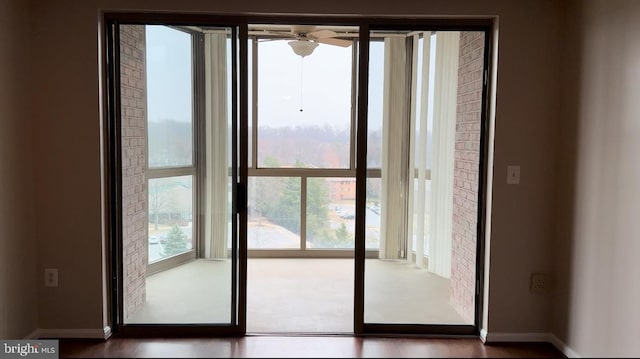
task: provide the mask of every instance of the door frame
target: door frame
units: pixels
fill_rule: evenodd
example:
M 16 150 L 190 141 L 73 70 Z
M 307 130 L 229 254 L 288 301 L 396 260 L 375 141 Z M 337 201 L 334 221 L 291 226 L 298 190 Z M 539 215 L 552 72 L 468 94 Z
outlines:
M 101 54 L 105 80 L 102 84 L 104 96 L 103 114 L 104 152 L 104 191 L 106 218 L 105 234 L 107 238 L 106 265 L 106 308 L 108 324 L 114 333 L 126 336 L 168 337 L 246 335 L 247 277 L 247 196 L 249 123 L 248 110 L 248 60 L 248 24 L 312 24 L 360 26 L 359 44 L 368 43 L 370 30 L 393 29 L 471 31 L 483 31 L 485 36 L 484 71 L 485 81 L 482 93 L 477 239 L 475 317 L 473 325 L 364 324 L 365 221 L 366 177 L 368 69 L 369 47 L 359 45 L 357 77 L 356 152 L 356 193 L 354 299 L 354 335 L 380 334 L 479 335 L 482 324 L 486 211 L 486 201 L 489 147 L 487 139 L 489 132 L 488 112 L 491 65 L 490 61 L 493 51 L 492 31 L 495 19 L 491 17 L 479 18 L 389 17 L 320 16 L 312 15 L 236 14 L 228 15 L 193 13 L 141 12 L 120 12 L 104 11 L 102 15 Z M 121 24 L 154 25 L 206 25 L 238 28 L 238 47 L 233 50 L 238 56 L 233 73 L 236 77 L 232 83 L 238 86 L 233 92 L 238 97 L 232 108 L 238 122 L 233 138 L 239 140 L 237 166 L 233 166 L 238 179 L 233 195 L 237 227 L 237 253 L 232 254 L 235 262 L 232 281 L 232 309 L 236 311 L 237 323 L 229 325 L 191 324 L 122 324 L 122 251 L 122 197 L 120 141 L 120 105 L 119 52 L 114 45 L 118 40 L 118 32 L 112 30 Z

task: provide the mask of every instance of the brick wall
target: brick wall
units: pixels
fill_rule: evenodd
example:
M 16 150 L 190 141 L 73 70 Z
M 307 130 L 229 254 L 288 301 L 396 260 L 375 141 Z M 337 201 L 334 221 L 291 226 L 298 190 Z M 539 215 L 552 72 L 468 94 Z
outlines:
M 125 320 L 139 308 L 146 301 L 146 270 L 148 254 L 147 243 L 148 231 L 147 208 L 146 169 L 146 91 L 145 62 L 145 29 L 143 25 L 122 25 L 120 33 L 121 109 L 122 153 L 123 229 L 123 262 L 124 314 Z
M 456 140 L 454 182 L 452 261 L 450 296 L 452 304 L 456 309 L 469 323 L 473 323 L 475 304 L 475 276 L 477 232 L 480 137 L 482 102 L 482 79 L 484 47 L 484 34 L 480 32 L 461 32 L 459 58 L 456 133 Z

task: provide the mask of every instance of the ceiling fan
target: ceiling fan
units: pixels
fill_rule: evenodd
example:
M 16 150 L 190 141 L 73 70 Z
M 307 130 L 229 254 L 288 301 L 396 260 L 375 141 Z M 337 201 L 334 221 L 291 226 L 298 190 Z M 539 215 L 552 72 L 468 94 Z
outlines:
M 288 43 L 296 54 L 302 57 L 308 56 L 321 44 L 325 44 L 344 47 L 349 47 L 352 43 L 352 41 L 337 38 L 338 34 L 334 31 L 326 29 L 322 29 L 318 30 L 315 25 L 292 25 L 289 32 L 269 31 L 262 32 L 270 35 L 293 38 L 295 39 L 288 42 Z
M 334 45 L 334 46 L 347 47 L 351 45 L 352 41 L 339 38 L 335 31 L 327 29 L 319 29 L 313 25 L 291 25 L 289 29 L 280 25 L 263 25 L 259 28 L 255 28 L 250 32 L 260 37 L 262 41 L 275 41 L 290 38 L 294 39 L 287 42 L 295 53 L 301 57 L 300 78 L 300 112 L 303 111 L 302 91 L 303 69 L 302 62 L 305 57 L 312 54 L 315 49 L 321 44 Z

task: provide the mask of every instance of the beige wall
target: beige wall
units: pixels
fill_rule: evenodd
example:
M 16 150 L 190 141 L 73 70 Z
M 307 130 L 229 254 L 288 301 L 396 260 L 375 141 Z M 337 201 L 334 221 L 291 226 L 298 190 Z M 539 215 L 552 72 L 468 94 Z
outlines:
M 17 0 L 9 1 L 1 0 L 0 5 L 0 338 L 7 339 L 11 338 L 16 339 L 25 337 L 36 329 L 37 308 L 36 297 L 36 285 L 43 276 L 36 276 L 36 257 L 34 235 L 34 202 L 31 165 L 31 141 L 28 112 L 29 105 L 25 93 L 28 77 L 28 48 L 26 44 L 27 37 L 24 32 L 27 27 L 27 8 L 24 1 Z
M 586 357 L 611 356 L 640 356 L 640 350 L 640 205 L 640 41 L 640 1 L 594 0 L 576 2 L 567 10 L 568 31 L 566 59 L 566 81 L 562 133 L 559 150 L 563 160 L 559 163 L 560 202 L 558 217 L 561 221 L 558 227 L 556 305 L 553 315 L 553 332 L 575 352 Z
M 415 14 L 432 15 L 500 15 L 500 45 L 496 119 L 495 172 L 493 191 L 490 288 L 488 314 L 488 332 L 549 332 L 550 301 L 548 296 L 533 296 L 528 289 L 529 274 L 533 271 L 550 271 L 552 254 L 555 166 L 554 152 L 556 124 L 559 118 L 559 15 L 558 2 L 550 0 L 511 1 L 507 0 L 417 1 L 413 0 L 375 1 L 370 0 L 309 2 L 286 0 L 233 2 L 212 1 L 44 1 L 33 0 L 32 45 L 39 53 L 34 59 L 32 95 L 36 158 L 35 165 L 43 175 L 38 177 L 37 196 L 39 272 L 44 267 L 54 266 L 60 268 L 61 287 L 39 299 L 40 326 L 44 328 L 102 328 L 100 180 L 100 128 L 99 117 L 97 20 L 100 8 L 180 9 L 225 12 L 357 13 L 391 15 Z M 518 186 L 506 185 L 506 165 L 522 165 L 522 183 Z

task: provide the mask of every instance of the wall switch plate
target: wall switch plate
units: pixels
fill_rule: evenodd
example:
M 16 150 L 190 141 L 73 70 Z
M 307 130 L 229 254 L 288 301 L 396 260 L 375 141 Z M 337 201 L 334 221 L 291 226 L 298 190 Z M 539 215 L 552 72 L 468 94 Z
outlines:
M 507 184 L 519 184 L 520 182 L 520 166 L 508 166 L 507 171 Z
M 45 278 L 44 279 L 46 288 L 47 287 L 57 287 L 58 285 L 58 270 L 54 268 L 46 268 L 44 271 Z

